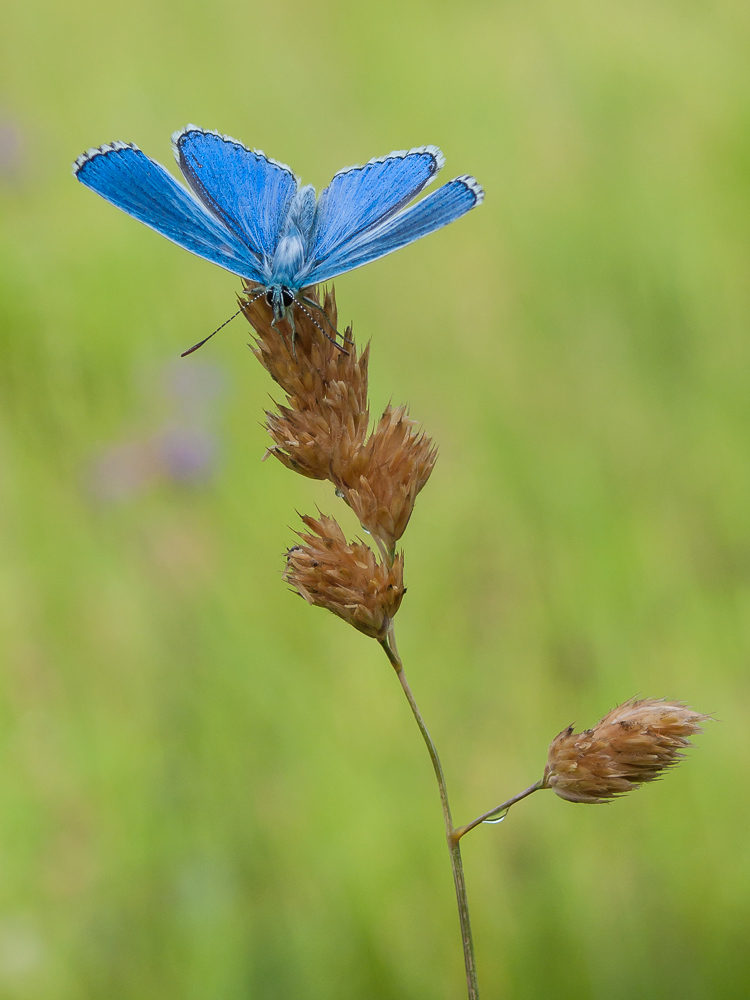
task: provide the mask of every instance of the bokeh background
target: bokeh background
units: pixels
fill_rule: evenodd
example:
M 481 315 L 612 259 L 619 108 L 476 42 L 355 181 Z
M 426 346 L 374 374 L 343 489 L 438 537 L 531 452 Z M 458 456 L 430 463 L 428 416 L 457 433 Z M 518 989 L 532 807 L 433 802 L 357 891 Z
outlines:
M 545 791 L 464 841 L 482 992 L 488 998 L 736 998 L 748 996 L 750 683 L 750 201 L 750 8 L 739 0 L 602 2 L 300 2 L 27 0 L 6 6 L 0 38 L 0 688 L 0 996 L 5 1000 L 324 1000 L 444 1000 L 463 996 L 464 983 L 453 891 L 431 766 L 394 677 L 377 645 L 288 593 L 280 574 L 298 511 L 335 513 L 353 535 L 358 527 L 328 489 L 261 460 L 267 440 L 260 423 L 271 385 L 246 348 L 249 330 L 239 319 L 192 358 L 178 356 L 233 312 L 238 279 L 178 249 L 74 183 L 69 164 L 85 148 L 119 138 L 170 164 L 169 133 L 189 122 L 226 132 L 281 159 L 320 189 L 338 168 L 401 148 L 436 142 L 447 155 L 446 177 L 471 171 L 487 189 L 486 204 L 452 227 L 338 281 L 340 311 L 372 345 L 372 408 L 405 401 L 440 444 L 440 460 L 404 539 L 408 592 L 397 623 L 407 671 L 444 758 L 457 821 L 465 822 L 538 778 L 550 739 L 573 720 L 583 729 L 632 694 L 682 699 L 718 718 L 688 761 L 665 781 L 604 808 L 568 804 Z

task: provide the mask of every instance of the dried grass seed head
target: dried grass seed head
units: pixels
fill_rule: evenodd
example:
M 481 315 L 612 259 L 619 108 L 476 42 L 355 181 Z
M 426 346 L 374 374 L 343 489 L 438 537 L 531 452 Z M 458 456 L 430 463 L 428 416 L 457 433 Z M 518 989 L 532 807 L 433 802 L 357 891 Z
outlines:
M 703 730 L 699 723 L 709 718 L 692 710 L 682 703 L 648 698 L 639 700 L 632 699 L 611 711 L 590 730 L 575 734 L 572 725 L 559 734 L 550 746 L 544 777 L 544 787 L 550 787 L 562 798 L 575 802 L 600 803 L 631 791 L 639 785 L 657 779 L 685 755 L 680 752 L 690 746 L 690 737 Z
M 278 412 L 267 411 L 267 429 L 275 444 L 268 450 L 288 468 L 314 479 L 329 479 L 337 484 L 342 470 L 348 468 L 365 443 L 369 418 L 367 400 L 368 384 L 369 344 L 360 356 L 347 328 L 346 353 L 325 337 L 321 327 L 331 335 L 338 319 L 334 293 L 332 289 L 326 295 L 322 308 L 329 322 L 307 306 L 305 311 L 293 305 L 296 336 L 293 350 L 289 320 L 272 327 L 273 312 L 263 296 L 247 304 L 242 310 L 258 335 L 252 352 L 288 396 L 285 404 L 277 404 Z M 306 289 L 306 297 L 319 303 L 318 289 Z M 251 298 L 256 286 L 248 286 Z
M 273 327 L 273 311 L 262 294 L 254 298 L 260 287 L 246 282 L 248 298 L 242 310 L 257 333 L 253 353 L 287 395 L 287 400 L 266 414 L 266 426 L 274 445 L 268 450 L 289 469 L 311 478 L 331 481 L 360 520 L 362 525 L 391 557 L 409 522 L 417 496 L 434 469 L 437 453 L 434 443 L 409 416 L 407 408 L 389 406 L 368 438 L 368 382 L 369 344 L 359 356 L 348 328 L 345 354 L 323 334 L 311 311 L 292 306 L 296 338 L 292 349 L 291 324 L 286 319 Z M 338 320 L 333 289 L 326 296 L 322 309 L 333 328 Z M 306 289 L 304 294 L 319 303 L 317 289 Z
M 255 331 L 257 337 L 252 351 L 272 377 L 291 398 L 298 398 L 302 404 L 312 405 L 324 394 L 326 384 L 334 379 L 344 380 L 354 388 L 361 405 L 366 406 L 367 387 L 366 376 L 362 384 L 359 373 L 347 371 L 349 367 L 356 367 L 356 350 L 352 351 L 350 326 L 345 332 L 346 341 L 342 344 L 334 337 L 337 321 L 337 309 L 334 288 L 327 291 L 321 306 L 318 287 L 304 289 L 301 294 L 315 304 L 317 308 L 295 301 L 289 308 L 287 318 L 273 325 L 273 311 L 263 296 L 256 297 L 261 288 L 246 281 L 246 298 L 239 301 L 244 315 Z M 292 346 L 292 329 L 295 335 Z
M 298 409 L 293 406 L 277 405 L 277 411 L 266 411 L 266 427 L 274 443 L 268 451 L 288 468 L 311 478 L 338 482 L 337 470 L 351 461 L 351 456 L 361 450 L 365 442 L 369 415 L 367 410 L 359 411 L 344 382 L 328 384 L 326 395 L 315 408 Z M 362 356 L 366 366 L 367 357 Z
M 436 462 L 437 449 L 433 442 L 408 415 L 407 407 L 394 408 L 389 405 L 361 452 L 353 456 L 351 464 L 342 470 L 343 474 L 339 487 L 346 501 L 358 518 L 363 527 L 392 551 L 404 532 L 412 514 L 417 496 L 427 482 Z
M 305 515 L 301 518 L 309 531 L 300 533 L 302 544 L 294 546 L 287 552 L 284 579 L 310 604 L 327 609 L 364 634 L 380 640 L 385 638 L 391 620 L 399 609 L 405 590 L 403 583 L 403 556 L 398 554 L 391 565 L 380 562 L 370 548 L 361 543 L 348 543 L 339 525 L 332 518 L 322 515 L 319 520 Z

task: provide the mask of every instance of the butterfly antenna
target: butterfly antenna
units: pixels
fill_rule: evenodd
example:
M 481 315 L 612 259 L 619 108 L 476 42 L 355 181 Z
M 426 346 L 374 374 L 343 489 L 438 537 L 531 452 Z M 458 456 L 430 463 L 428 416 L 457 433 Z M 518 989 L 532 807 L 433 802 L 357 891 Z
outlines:
M 325 317 L 326 321 L 336 336 L 341 338 L 345 343 L 354 344 L 353 340 L 340 333 L 333 324 L 324 309 L 315 301 L 305 296 L 300 295 L 298 301 L 303 302 L 319 311 Z M 318 326 L 317 322 L 315 325 Z
M 335 341 L 326 331 L 317 321 L 300 299 L 297 299 L 297 303 L 302 310 L 308 317 L 311 321 L 320 331 L 339 351 L 345 355 L 349 353 Z M 336 334 L 340 336 L 338 333 L 329 321 L 329 323 Z M 315 305 L 315 303 L 310 300 L 305 299 L 305 301 L 310 301 L 310 304 Z M 347 340 L 346 343 L 353 343 Z
M 203 346 L 217 333 L 236 317 L 242 313 L 245 307 L 253 302 L 265 293 L 265 288 L 248 300 L 244 302 L 243 306 L 227 320 L 223 323 L 207 337 L 202 340 L 186 351 L 181 354 L 181 357 L 186 357 L 196 351 Z

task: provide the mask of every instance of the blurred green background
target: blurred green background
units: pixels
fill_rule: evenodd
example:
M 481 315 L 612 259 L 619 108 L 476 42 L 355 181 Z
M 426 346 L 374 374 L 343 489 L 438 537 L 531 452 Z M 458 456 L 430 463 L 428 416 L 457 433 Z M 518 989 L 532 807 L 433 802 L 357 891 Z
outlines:
M 178 249 L 74 183 L 69 164 L 86 147 L 122 138 L 169 165 L 169 133 L 190 122 L 231 134 L 285 162 L 320 189 L 340 167 L 415 144 L 438 143 L 447 157 L 446 177 L 473 172 L 487 189 L 485 206 L 450 228 L 338 281 L 339 314 L 372 342 L 372 408 L 405 401 L 440 444 L 440 459 L 404 539 L 408 593 L 398 619 L 400 652 L 443 757 L 459 823 L 537 780 L 552 736 L 573 720 L 583 729 L 632 694 L 681 699 L 720 718 L 673 776 L 605 808 L 568 804 L 545 792 L 520 805 L 500 827 L 480 827 L 464 843 L 483 998 L 737 998 L 749 995 L 750 845 L 748 814 L 750 607 L 750 71 L 750 9 L 745 2 L 523 3 L 200 3 L 25 0 L 6 7 L 0 39 L 0 647 L 0 997 L 4 1000 L 455 999 L 465 991 L 451 876 L 430 764 L 393 674 L 377 645 L 290 594 L 279 576 L 298 511 L 336 513 L 352 535 L 357 525 L 327 488 L 260 461 L 268 438 L 260 425 L 271 384 L 245 348 L 249 329 L 238 320 L 194 357 L 178 357 L 233 312 L 240 280 Z

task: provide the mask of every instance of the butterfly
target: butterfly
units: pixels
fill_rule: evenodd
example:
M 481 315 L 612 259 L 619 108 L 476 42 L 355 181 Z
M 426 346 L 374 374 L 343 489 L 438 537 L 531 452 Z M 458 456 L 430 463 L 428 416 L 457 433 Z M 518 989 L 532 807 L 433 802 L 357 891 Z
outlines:
M 425 146 L 389 154 L 337 172 L 318 198 L 312 185 L 302 185 L 289 167 L 225 135 L 190 125 L 172 135 L 173 149 L 188 188 L 178 183 L 162 165 L 151 159 L 132 143 L 116 142 L 91 149 L 77 158 L 72 169 L 79 181 L 116 206 L 184 248 L 259 286 L 274 314 L 274 322 L 285 318 L 294 302 L 318 305 L 302 295 L 302 290 L 374 261 L 460 218 L 483 200 L 484 192 L 473 176 L 458 176 L 418 202 L 409 205 L 444 165 L 444 157 L 436 146 Z

